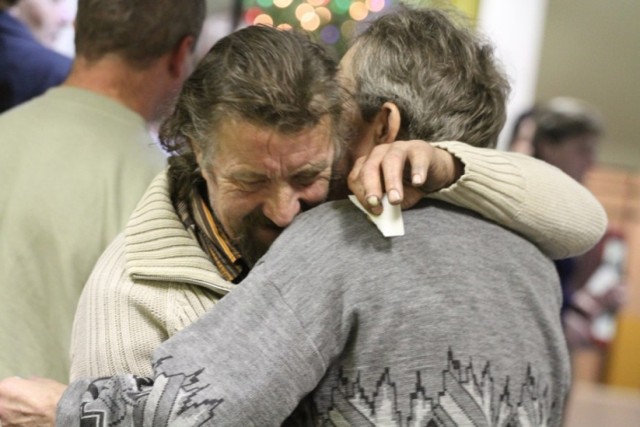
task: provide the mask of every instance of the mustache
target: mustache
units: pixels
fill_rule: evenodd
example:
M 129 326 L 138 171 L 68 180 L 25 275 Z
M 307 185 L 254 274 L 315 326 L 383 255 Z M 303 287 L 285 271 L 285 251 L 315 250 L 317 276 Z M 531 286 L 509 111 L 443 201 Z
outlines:
M 263 242 L 258 241 L 253 234 L 253 230 L 260 228 L 265 228 L 274 230 L 279 234 L 285 229 L 280 227 L 263 214 L 262 209 L 258 208 L 244 217 L 241 222 L 241 226 L 238 234 L 234 242 L 240 251 L 245 262 L 252 268 L 256 263 L 267 251 L 270 245 Z
M 282 227 L 277 225 L 264 214 L 261 207 L 257 207 L 247 215 L 246 215 L 242 221 L 242 228 L 245 230 L 251 229 L 253 227 L 263 227 L 271 229 L 278 231 L 282 231 L 287 227 Z M 309 204 L 302 200 L 299 200 L 300 206 L 300 211 L 304 212 L 316 206 L 321 203 Z
M 257 207 L 243 218 L 240 224 L 237 236 L 234 240 L 234 244 L 238 247 L 244 259 L 250 267 L 253 267 L 260 257 L 266 253 L 272 243 L 261 242 L 256 239 L 252 232 L 258 228 L 265 228 L 275 231 L 278 235 L 286 228 L 279 226 L 275 223 L 264 214 L 261 207 Z M 310 209 L 317 204 L 311 205 L 300 200 L 301 211 L 305 211 Z
M 264 214 L 260 208 L 258 208 L 253 210 L 250 214 L 246 215 L 242 222 L 243 225 L 243 229 L 247 230 L 256 227 L 263 227 L 271 229 L 281 231 L 285 229 L 276 224 L 266 216 Z

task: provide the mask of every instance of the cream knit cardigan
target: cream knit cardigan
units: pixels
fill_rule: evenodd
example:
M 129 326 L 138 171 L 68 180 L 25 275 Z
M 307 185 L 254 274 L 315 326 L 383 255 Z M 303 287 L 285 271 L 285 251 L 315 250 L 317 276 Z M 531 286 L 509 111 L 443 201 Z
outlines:
M 128 222 L 125 232 L 117 237 L 99 260 L 82 294 L 74 321 L 71 352 L 71 381 L 83 377 L 97 377 L 129 372 L 144 376 L 153 374 L 150 362 L 153 350 L 161 343 L 200 317 L 234 286 L 223 279 L 196 242 L 191 238 L 174 211 L 168 192 L 166 174 L 162 173 L 152 183 Z M 461 143 L 450 142 L 437 144 L 459 158 L 465 165 L 465 173 L 454 185 L 429 196 L 471 209 L 525 236 L 553 259 L 577 255 L 587 250 L 599 240 L 606 228 L 606 216 L 601 206 L 587 190 L 554 167 L 522 155 L 472 147 Z

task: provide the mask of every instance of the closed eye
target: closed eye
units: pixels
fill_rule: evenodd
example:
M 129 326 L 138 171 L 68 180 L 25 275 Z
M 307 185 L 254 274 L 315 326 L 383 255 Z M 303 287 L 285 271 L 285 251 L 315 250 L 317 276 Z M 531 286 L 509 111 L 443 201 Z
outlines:
M 317 170 L 313 170 L 303 171 L 295 175 L 292 179 L 293 184 L 299 187 L 308 187 L 312 185 L 321 180 L 328 180 L 328 173 L 324 170 Z
M 256 191 L 262 188 L 269 183 L 269 179 L 265 176 L 260 174 L 240 172 L 240 173 L 230 175 L 230 180 L 236 186 L 243 191 Z

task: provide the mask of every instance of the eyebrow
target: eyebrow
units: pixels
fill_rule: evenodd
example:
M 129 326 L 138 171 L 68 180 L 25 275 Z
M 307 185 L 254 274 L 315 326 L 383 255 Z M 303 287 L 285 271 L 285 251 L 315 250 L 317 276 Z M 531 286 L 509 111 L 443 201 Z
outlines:
M 242 169 L 243 170 L 234 171 L 229 174 L 230 178 L 240 181 L 257 181 L 267 179 L 267 175 L 250 170 Z
M 319 161 L 319 162 L 307 164 L 295 171 L 290 175 L 294 176 L 302 174 L 316 174 L 320 173 L 330 167 L 329 163 L 326 161 Z
M 329 162 L 325 161 L 320 161 L 318 162 L 306 164 L 289 174 L 292 177 L 303 175 L 316 175 L 324 171 L 330 167 Z M 261 181 L 259 180 L 270 179 L 266 174 L 248 169 L 240 169 L 230 173 L 229 177 L 234 180 L 243 181 Z

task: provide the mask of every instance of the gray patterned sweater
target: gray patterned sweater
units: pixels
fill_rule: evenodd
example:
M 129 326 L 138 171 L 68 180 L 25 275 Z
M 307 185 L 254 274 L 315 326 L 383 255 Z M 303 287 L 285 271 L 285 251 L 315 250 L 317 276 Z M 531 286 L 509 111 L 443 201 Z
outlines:
M 534 245 L 517 235 L 471 213 L 440 202 L 427 202 L 404 214 L 406 236 L 386 240 L 349 201 L 325 204 L 299 217 L 276 242 L 244 282 L 195 323 L 161 345 L 154 354 L 154 377 L 148 379 L 125 375 L 98 380 L 78 380 L 71 385 L 58 406 L 58 426 L 90 425 L 255 426 L 299 425 L 372 426 L 560 425 L 565 397 L 569 387 L 569 363 L 559 317 L 561 294 L 553 265 Z

